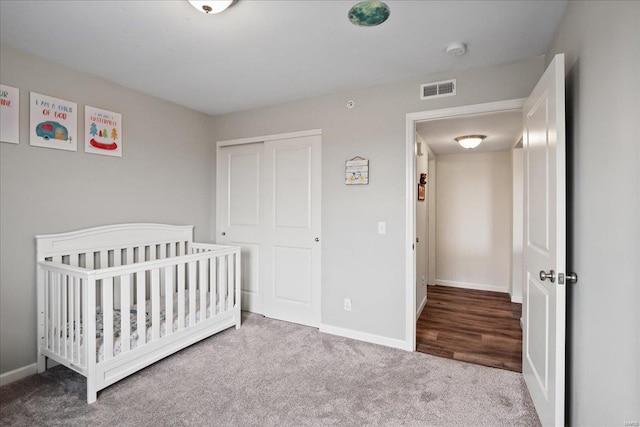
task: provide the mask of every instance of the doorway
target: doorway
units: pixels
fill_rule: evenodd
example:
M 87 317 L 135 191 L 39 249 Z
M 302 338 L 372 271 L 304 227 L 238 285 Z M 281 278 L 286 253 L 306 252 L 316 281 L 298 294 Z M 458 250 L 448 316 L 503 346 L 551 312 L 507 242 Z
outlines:
M 430 184 L 429 188 L 434 213 L 428 216 L 429 223 L 435 223 L 434 231 L 428 235 L 434 242 L 427 258 L 418 242 L 423 236 L 426 209 L 420 207 L 424 203 L 418 197 L 416 215 L 416 243 L 417 301 L 421 300 L 425 261 L 432 257 L 438 261 L 427 265 L 431 274 L 424 311 L 417 313 L 416 350 L 424 353 L 521 372 L 522 345 L 520 289 L 512 278 L 520 278 L 522 273 L 513 271 L 514 255 L 523 251 L 515 246 L 517 236 L 522 236 L 522 222 L 518 225 L 513 219 L 518 200 L 522 201 L 522 180 L 516 177 L 522 168 L 515 155 L 522 133 L 522 113 L 521 108 L 420 121 L 416 123 L 416 139 L 418 144 L 426 146 L 434 164 L 428 171 Z M 455 141 L 456 136 L 485 134 L 482 144 L 472 150 L 463 148 Z M 417 163 L 425 165 L 417 149 Z

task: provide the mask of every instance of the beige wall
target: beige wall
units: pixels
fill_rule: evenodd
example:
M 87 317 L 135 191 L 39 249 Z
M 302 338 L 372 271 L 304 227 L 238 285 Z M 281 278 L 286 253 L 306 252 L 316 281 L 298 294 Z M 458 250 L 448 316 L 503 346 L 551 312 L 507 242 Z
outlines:
M 619 426 L 640 421 L 640 224 L 640 1 L 571 1 L 545 58 L 548 63 L 556 53 L 566 53 L 568 176 L 568 269 L 578 272 L 579 282 L 568 287 L 568 422 L 578 426 Z
M 406 113 L 525 97 L 529 95 L 543 71 L 542 60 L 536 57 L 517 62 L 423 77 L 398 83 L 340 93 L 237 113 L 218 116 L 214 119 L 215 140 L 223 140 L 273 134 L 309 129 L 322 129 L 322 301 L 321 323 L 328 325 L 363 332 L 391 339 L 405 340 L 406 298 L 405 288 L 405 232 L 406 220 L 405 181 Z M 344 162 L 357 155 L 370 160 L 370 184 L 366 186 L 345 186 L 343 182 Z M 457 78 L 457 96 L 424 101 L 419 101 L 419 83 Z M 377 221 L 387 221 L 387 235 L 377 235 Z M 347 297 L 352 299 L 352 312 L 343 311 L 343 300 Z M 347 100 L 355 100 L 355 108 L 347 109 Z
M 0 374 L 36 362 L 36 332 L 35 235 L 122 222 L 150 222 L 195 225 L 196 239 L 204 240 L 210 236 L 209 198 L 211 193 L 209 178 L 212 135 L 209 116 L 116 85 L 106 81 L 56 64 L 5 46 L 0 46 L 0 77 L 2 84 L 20 88 L 20 145 L 0 143 Z M 29 146 L 29 91 L 75 101 L 78 105 L 78 135 L 84 135 L 84 104 L 122 113 L 123 158 L 116 158 L 84 153 L 84 139 L 79 136 L 77 153 Z
M 441 155 L 437 156 L 436 231 L 436 284 L 502 292 L 508 292 L 510 280 L 510 262 L 512 246 L 511 237 L 511 156 L 510 151 Z

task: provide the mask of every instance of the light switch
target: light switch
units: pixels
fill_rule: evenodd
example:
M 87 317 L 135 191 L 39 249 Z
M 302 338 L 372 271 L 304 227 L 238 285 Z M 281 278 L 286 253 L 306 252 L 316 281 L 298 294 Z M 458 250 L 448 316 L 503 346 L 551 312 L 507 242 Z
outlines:
M 379 222 L 378 223 L 378 234 L 386 234 L 386 222 L 381 221 Z

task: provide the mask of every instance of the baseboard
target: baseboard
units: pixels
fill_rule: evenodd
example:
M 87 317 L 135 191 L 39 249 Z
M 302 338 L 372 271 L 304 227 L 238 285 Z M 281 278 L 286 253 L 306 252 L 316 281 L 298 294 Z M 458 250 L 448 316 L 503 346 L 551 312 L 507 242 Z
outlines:
M 404 350 L 413 351 L 405 341 L 386 337 L 354 330 L 332 326 L 321 323 L 319 328 L 320 332 L 343 337 L 385 346 Z
M 416 318 L 417 320 L 420 316 L 426 304 L 427 300 L 427 296 L 425 295 L 417 310 L 416 314 Z
M 508 293 L 508 286 L 501 286 L 485 284 L 466 282 L 451 281 L 449 280 L 436 279 L 436 285 L 446 286 L 460 288 L 489 291 L 505 293 Z
M 523 300 L 521 295 L 519 296 L 514 295 L 510 295 L 511 301 L 513 303 L 518 303 L 522 304 Z
M 37 365 L 38 364 L 34 363 L 2 374 L 0 374 L 0 386 L 2 386 L 16 381 L 26 377 L 37 373 Z

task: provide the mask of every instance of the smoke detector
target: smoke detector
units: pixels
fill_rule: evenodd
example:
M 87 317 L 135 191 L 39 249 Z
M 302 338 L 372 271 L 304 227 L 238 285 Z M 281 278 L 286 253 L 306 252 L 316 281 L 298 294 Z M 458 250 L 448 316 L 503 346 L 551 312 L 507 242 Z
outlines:
M 451 56 L 458 56 L 462 55 L 466 52 L 466 48 L 465 44 L 457 42 L 453 42 L 455 43 L 450 43 L 446 48 L 446 53 Z

